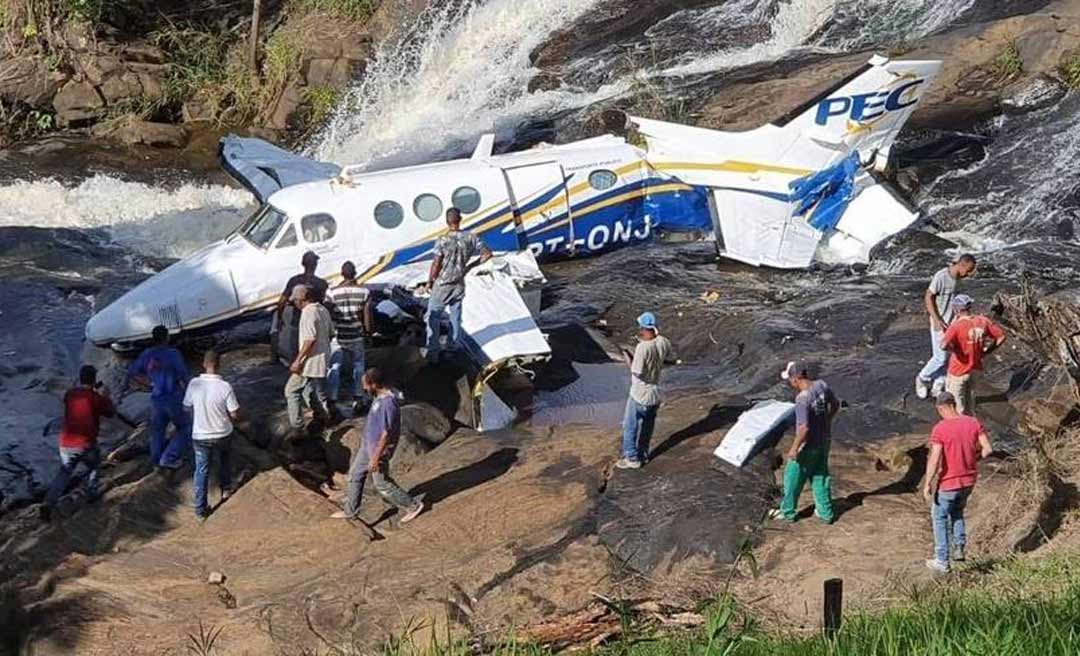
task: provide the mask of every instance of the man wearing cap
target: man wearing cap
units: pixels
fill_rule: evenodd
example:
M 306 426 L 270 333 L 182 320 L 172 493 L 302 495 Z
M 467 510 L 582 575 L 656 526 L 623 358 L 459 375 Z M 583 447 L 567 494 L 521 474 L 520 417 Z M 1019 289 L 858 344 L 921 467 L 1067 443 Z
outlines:
M 1007 339 L 1002 329 L 986 317 L 972 314 L 973 298 L 962 294 L 953 297 L 952 306 L 955 318 L 943 336 L 941 345 L 942 349 L 952 354 L 949 362 L 945 388 L 955 396 L 957 408 L 961 414 L 974 415 L 974 386 L 977 372 L 982 369 L 982 357 L 999 348 Z
M 333 326 L 329 312 L 322 304 L 313 300 L 311 289 L 305 285 L 296 285 L 292 290 L 291 299 L 300 314 L 299 329 L 299 350 L 289 369 L 291 374 L 285 386 L 285 393 L 290 424 L 294 431 L 299 431 L 303 426 L 302 403 L 306 400 L 316 415 L 333 422 L 337 414 L 328 402 L 326 381 Z
M 484 243 L 473 233 L 461 230 L 461 211 L 451 206 L 446 212 L 447 233 L 438 239 L 434 248 L 434 256 L 429 273 L 428 286 L 430 293 L 427 312 L 425 318 L 427 326 L 427 350 L 426 357 L 430 360 L 436 360 L 441 349 L 441 325 L 444 315 L 448 317 L 450 325 L 449 350 L 457 349 L 460 345 L 462 304 L 465 293 L 465 275 L 469 268 L 469 261 L 478 254 L 480 264 L 492 258 L 492 253 Z
M 831 524 L 835 519 L 831 496 L 831 478 L 828 467 L 832 421 L 840 406 L 838 399 L 825 381 L 813 379 L 810 367 L 806 362 L 794 361 L 789 363 L 781 373 L 781 378 L 797 391 L 795 402 L 796 431 L 793 443 L 787 454 L 788 463 L 785 467 L 783 497 L 780 507 L 770 512 L 770 518 L 795 521 L 798 501 L 803 488 L 809 479 L 812 487 L 815 505 L 815 515 L 826 524 Z
M 628 357 L 631 373 L 630 389 L 623 422 L 622 456 L 616 463 L 616 467 L 623 469 L 638 469 L 648 461 L 650 442 L 660 401 L 659 382 L 665 362 L 671 359 L 673 351 L 670 341 L 659 333 L 657 320 L 653 312 L 644 312 L 637 320 L 639 328 L 638 334 L 639 340 L 632 357 Z
M 282 293 L 277 302 L 271 322 L 271 360 L 276 362 L 278 355 L 278 345 L 279 335 L 286 319 L 286 311 L 291 299 L 294 288 L 298 285 L 304 285 L 313 291 L 313 301 L 322 303 L 329 283 L 315 274 L 320 257 L 313 251 L 308 251 L 303 254 L 301 262 L 303 269 L 302 273 L 294 275 L 288 280 Z M 289 312 L 289 325 L 295 330 L 299 324 L 299 311 Z
M 933 277 L 924 295 L 924 304 L 930 319 L 930 325 L 932 356 L 916 377 L 915 385 L 917 398 L 926 399 L 930 394 L 931 388 L 937 388 L 946 368 L 948 353 L 941 348 L 942 337 L 953 316 L 951 303 L 956 291 L 958 281 L 971 276 L 976 268 L 976 260 L 971 254 L 963 254 L 953 264 L 938 271 Z
M 965 560 L 966 536 L 964 509 L 977 479 L 977 461 L 991 455 L 992 447 L 986 430 L 977 419 L 959 413 L 955 398 L 951 392 L 945 391 L 936 398 L 936 408 L 941 420 L 933 428 L 930 439 L 930 449 L 923 489 L 924 498 L 930 503 L 935 546 L 934 558 L 926 561 L 927 568 L 939 572 L 949 572 L 951 559 L 960 563 Z

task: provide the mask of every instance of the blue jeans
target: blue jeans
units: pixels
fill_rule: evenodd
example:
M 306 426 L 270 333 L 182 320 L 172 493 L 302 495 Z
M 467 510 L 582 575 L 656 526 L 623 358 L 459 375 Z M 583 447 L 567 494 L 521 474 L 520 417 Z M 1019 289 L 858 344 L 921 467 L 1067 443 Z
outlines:
M 931 510 L 935 547 L 935 558 L 940 562 L 949 563 L 950 546 L 958 546 L 962 547 L 966 545 L 966 528 L 963 514 L 972 486 L 960 489 L 947 491 L 940 490 L 936 493 Z
M 944 336 L 944 332 L 931 328 L 930 333 L 931 339 L 932 355 L 918 375 L 920 379 L 928 383 L 932 383 L 944 376 L 947 363 L 948 363 L 948 352 L 943 349 L 941 345 Z
M 77 467 L 81 464 L 86 471 L 85 476 L 86 490 L 88 495 L 92 498 L 96 497 L 98 493 L 97 481 L 98 477 L 98 467 L 101 460 L 100 449 L 96 445 L 84 450 L 60 447 L 59 452 L 61 465 L 58 473 L 48 488 L 45 498 L 46 505 L 54 506 L 67 488 Z M 76 478 L 76 483 L 84 477 Z
M 434 301 L 429 301 L 427 312 L 425 316 L 427 328 L 427 348 L 429 354 L 438 353 L 441 349 L 440 339 L 442 330 L 441 325 L 444 318 L 448 318 L 450 326 L 450 333 L 447 348 L 451 350 L 457 350 L 460 346 L 462 311 L 462 302 L 458 301 L 444 305 Z
M 193 440 L 195 457 L 194 478 L 194 510 L 197 515 L 206 515 L 209 510 L 207 499 L 208 493 L 210 468 L 213 455 L 217 453 L 218 465 L 218 484 L 223 493 L 231 488 L 231 437 L 210 440 Z
M 353 385 L 353 400 L 363 400 L 366 396 L 363 390 L 362 378 L 366 370 L 365 348 L 363 343 L 348 345 L 341 345 L 336 340 L 332 343 L 329 369 L 327 377 L 327 395 L 330 401 L 338 401 L 341 382 L 341 371 L 347 364 L 347 360 L 351 362 Z
M 637 402 L 632 398 L 628 398 L 623 424 L 622 453 L 625 459 L 633 461 L 644 462 L 648 459 L 650 442 L 653 432 L 657 413 L 659 405 L 644 405 Z
M 182 406 L 182 396 L 151 399 L 150 436 L 150 458 L 153 465 L 169 468 L 179 468 L 190 449 L 191 437 L 191 417 Z M 166 441 L 166 432 L 169 422 L 175 426 L 175 434 L 171 440 Z
M 397 484 L 389 475 L 389 462 L 393 454 L 393 449 L 388 446 L 384 452 L 378 468 L 371 469 L 367 445 L 362 440 L 350 468 L 344 510 L 348 516 L 357 518 L 367 475 L 370 473 L 375 490 L 384 500 L 402 511 L 413 510 L 418 502 L 401 488 Z

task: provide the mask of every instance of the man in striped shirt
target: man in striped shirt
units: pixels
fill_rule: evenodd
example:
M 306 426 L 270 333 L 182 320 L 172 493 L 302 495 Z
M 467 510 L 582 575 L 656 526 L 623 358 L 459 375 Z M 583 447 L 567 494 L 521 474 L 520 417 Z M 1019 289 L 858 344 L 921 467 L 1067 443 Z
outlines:
M 351 360 L 353 392 L 353 410 L 356 415 L 362 414 L 371 403 L 363 389 L 362 380 L 366 367 L 364 336 L 370 333 L 373 325 L 373 311 L 370 291 L 358 283 L 354 262 L 346 261 L 341 270 L 343 281 L 340 285 L 327 291 L 326 304 L 330 311 L 337 335 L 331 346 L 330 366 L 327 383 L 328 396 L 332 404 L 338 401 L 341 383 L 341 369 Z

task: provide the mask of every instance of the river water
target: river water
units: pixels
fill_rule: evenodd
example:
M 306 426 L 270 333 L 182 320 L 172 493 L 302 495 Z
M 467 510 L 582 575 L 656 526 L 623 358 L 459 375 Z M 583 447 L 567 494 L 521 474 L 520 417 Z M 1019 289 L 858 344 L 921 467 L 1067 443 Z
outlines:
M 304 148 L 308 154 L 331 161 L 374 167 L 409 164 L 469 151 L 479 133 L 496 131 L 500 145 L 522 142 L 521 126 L 578 112 L 629 93 L 644 79 L 713 87 L 729 73 L 766 61 L 887 47 L 968 22 L 1023 11 L 1044 3 L 985 0 L 737 0 L 684 3 L 688 8 L 656 8 L 649 21 L 614 33 L 588 29 L 558 70 L 562 84 L 551 90 L 528 90 L 537 71 L 531 57 L 556 31 L 589 25 L 629 4 L 612 0 L 469 0 L 432 6 L 398 41 L 383 44 L 363 79 L 350 89 L 326 129 Z M 82 357 L 82 325 L 94 309 L 166 263 L 230 232 L 252 208 L 248 193 L 193 172 L 130 166 L 22 167 L 26 155 L 0 154 L 0 263 L 6 284 L 0 292 L 0 495 L 17 498 L 38 490 L 54 468 L 54 436 L 42 437 Z M 1074 93 L 1045 110 L 971 126 L 972 135 L 928 133 L 906 139 L 912 149 L 933 141 L 974 140 L 978 151 L 936 160 L 915 200 L 925 208 L 934 230 L 966 249 L 977 251 L 995 276 L 1036 273 L 1068 285 L 1076 279 L 1074 226 L 1080 206 L 1077 170 L 1080 165 L 1080 98 Z M 669 269 L 648 283 L 674 303 L 690 282 L 698 288 L 733 283 L 730 307 L 749 310 L 792 293 L 818 294 L 855 285 L 842 272 L 784 275 L 686 265 L 708 255 L 698 248 L 660 246 L 653 254 L 618 256 L 637 267 L 668 260 Z M 555 268 L 555 302 L 544 317 L 549 323 L 598 317 L 613 297 L 631 301 L 639 292 L 604 273 L 612 261 L 600 258 Z M 947 245 L 897 240 L 856 284 L 889 293 L 939 266 L 949 254 Z M 722 371 L 715 380 L 752 395 L 773 385 L 754 371 Z M 595 273 L 605 287 L 560 291 L 560 280 L 588 279 Z M 787 329 L 776 316 L 751 325 L 772 335 Z M 586 414 L 617 417 L 618 402 Z M 691 376 L 697 385 L 708 377 L 698 369 Z M 591 398 L 585 389 L 576 398 Z

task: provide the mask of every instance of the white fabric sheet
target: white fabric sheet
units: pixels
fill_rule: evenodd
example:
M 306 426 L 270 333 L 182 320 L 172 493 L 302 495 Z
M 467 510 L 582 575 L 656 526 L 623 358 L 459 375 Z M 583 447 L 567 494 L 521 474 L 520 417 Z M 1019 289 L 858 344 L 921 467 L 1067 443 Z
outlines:
M 738 467 L 743 466 L 759 442 L 775 428 L 793 416 L 795 404 L 790 402 L 767 400 L 756 404 L 749 410 L 741 414 L 735 425 L 727 433 L 721 443 L 714 451 L 714 455 Z

